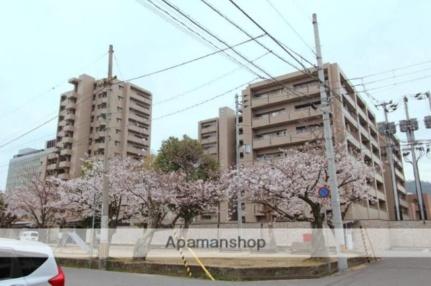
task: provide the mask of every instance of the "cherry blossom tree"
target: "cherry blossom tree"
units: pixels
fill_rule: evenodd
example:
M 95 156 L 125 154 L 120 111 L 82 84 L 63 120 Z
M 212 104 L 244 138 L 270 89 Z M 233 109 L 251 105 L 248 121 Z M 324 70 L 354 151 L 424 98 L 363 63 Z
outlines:
M 63 206 L 56 184 L 49 180 L 45 180 L 37 176 L 33 176 L 27 184 L 16 188 L 7 192 L 5 201 L 8 205 L 11 212 L 19 219 L 29 220 L 35 228 L 46 228 L 58 225 L 64 217 Z
M 3 191 L 0 191 L 0 228 L 10 228 L 12 225 L 17 219 L 16 215 L 13 214 L 9 206 L 5 200 L 5 195 Z
M 166 174 L 150 169 L 142 169 L 134 174 L 139 182 L 133 188 L 129 188 L 128 191 L 133 208 L 137 210 L 141 218 L 144 229 L 143 235 L 136 243 L 134 249 L 134 257 L 137 259 L 145 259 L 148 253 L 151 242 L 156 229 L 161 226 L 169 214 L 174 205 L 175 199 L 174 192 L 177 181 L 175 172 Z
M 82 176 L 77 178 L 65 181 L 59 180 L 56 181 L 62 190 L 60 193 L 65 206 L 65 210 L 71 218 L 80 219 L 86 219 L 93 216 L 100 218 L 103 187 L 105 173 L 102 159 L 96 158 L 83 163 Z M 120 224 L 129 222 L 130 218 L 134 216 L 137 212 L 133 207 L 135 205 L 130 202 L 130 198 L 128 191 L 137 184 L 137 179 L 135 175 L 137 169 L 139 169 L 139 163 L 129 158 L 114 157 L 110 160 L 107 174 L 109 197 L 109 228 L 115 228 Z
M 326 158 L 322 149 L 313 145 L 308 145 L 301 149 L 291 149 L 283 151 L 283 156 L 277 160 L 259 162 L 252 166 L 240 169 L 224 176 L 230 183 L 229 196 L 235 200 L 242 193 L 242 199 L 249 202 L 263 205 L 266 210 L 277 217 L 294 221 L 305 221 L 310 222 L 313 229 L 322 230 L 325 220 L 331 227 L 331 211 L 330 200 L 320 198 L 318 192 L 319 187 L 330 185 Z M 370 180 L 373 176 L 373 170 L 360 159 L 349 154 L 346 149 L 341 146 L 337 149 L 336 160 L 338 185 L 343 216 L 354 202 L 366 199 L 372 199 L 371 194 Z M 316 241 L 322 247 L 322 232 L 317 232 L 313 237 L 313 253 L 321 253 L 322 249 L 317 247 Z
M 207 180 L 199 179 L 197 180 L 189 179 L 186 174 L 177 171 L 175 178 L 176 180 L 173 192 L 174 200 L 171 209 L 176 215 L 176 216 L 172 223 L 174 226 L 178 219 L 181 218 L 184 224 L 183 228 L 187 229 L 196 217 L 216 206 L 220 203 L 224 195 L 224 191 L 220 184 L 220 181 L 215 177 Z

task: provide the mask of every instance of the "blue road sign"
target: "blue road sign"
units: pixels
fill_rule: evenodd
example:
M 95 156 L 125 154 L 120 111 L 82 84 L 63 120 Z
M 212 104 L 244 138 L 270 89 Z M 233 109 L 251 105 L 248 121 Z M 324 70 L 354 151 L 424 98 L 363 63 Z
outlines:
M 330 192 L 329 188 L 325 187 L 320 187 L 318 191 L 319 197 L 321 198 L 325 198 L 329 197 L 330 193 Z

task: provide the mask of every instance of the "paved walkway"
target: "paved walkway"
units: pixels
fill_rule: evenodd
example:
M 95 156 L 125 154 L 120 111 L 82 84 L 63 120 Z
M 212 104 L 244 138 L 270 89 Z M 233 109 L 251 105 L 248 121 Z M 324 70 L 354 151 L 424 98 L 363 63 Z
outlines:
M 203 285 L 239 285 L 243 286 L 254 285 L 315 286 L 391 286 L 422 286 L 431 285 L 431 258 L 390 258 L 377 263 L 346 272 L 340 275 L 334 275 L 320 279 L 292 280 L 265 281 L 247 282 L 225 282 L 219 281 L 213 282 L 206 280 L 179 278 L 165 276 L 125 273 L 112 272 L 93 270 L 65 268 L 67 285 L 72 286 L 91 285 L 96 286 L 100 285 L 107 286 L 138 286 L 147 285 L 151 286 L 168 285 L 182 285 L 186 286 Z

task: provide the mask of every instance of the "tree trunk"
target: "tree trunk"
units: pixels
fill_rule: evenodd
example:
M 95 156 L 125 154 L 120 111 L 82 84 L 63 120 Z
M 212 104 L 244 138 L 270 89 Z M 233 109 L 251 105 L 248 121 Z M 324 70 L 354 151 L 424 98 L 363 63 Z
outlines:
M 155 228 L 145 229 L 143 237 L 139 238 L 135 244 L 133 252 L 133 258 L 136 259 L 146 260 L 146 258 L 150 250 L 151 242 L 155 232 Z
M 146 260 L 146 258 L 151 248 L 151 244 L 154 234 L 156 230 L 159 225 L 160 220 L 160 216 L 155 217 L 157 218 L 152 218 L 149 223 L 147 228 L 144 229 L 143 237 L 140 238 L 136 241 L 133 252 L 133 258 L 136 259 Z
M 327 249 L 325 240 L 323 227 L 324 219 L 324 215 L 320 213 L 320 206 L 315 209 L 313 209 L 314 219 L 315 220 L 311 223 L 312 227 L 312 243 L 311 258 L 327 258 L 328 256 L 328 249 Z

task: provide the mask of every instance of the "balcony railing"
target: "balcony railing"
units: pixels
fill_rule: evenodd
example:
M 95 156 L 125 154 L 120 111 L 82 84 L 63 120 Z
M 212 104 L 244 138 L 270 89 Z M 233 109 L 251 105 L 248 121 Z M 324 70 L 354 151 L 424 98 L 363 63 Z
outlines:
M 311 85 L 306 87 L 300 88 L 296 88 L 291 87 L 291 89 L 281 89 L 273 92 L 269 92 L 265 94 L 263 94 L 258 97 L 252 97 L 252 107 L 257 107 L 262 106 L 267 104 L 280 103 L 284 101 L 288 101 L 290 100 L 299 98 L 306 95 L 319 93 L 319 85 L 315 84 L 316 85 Z
M 258 149 L 277 146 L 284 145 L 292 144 L 301 142 L 314 140 L 317 139 L 322 138 L 322 132 L 307 132 L 296 134 L 276 135 L 259 138 L 255 138 L 253 141 L 253 148 Z
M 308 108 L 303 110 L 298 110 L 291 112 L 286 111 L 280 112 L 276 114 L 267 114 L 256 117 L 254 117 L 252 121 L 252 125 L 254 128 L 259 127 L 275 124 L 298 120 L 310 117 L 317 116 L 321 115 L 321 113 L 318 109 Z

